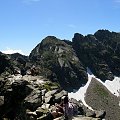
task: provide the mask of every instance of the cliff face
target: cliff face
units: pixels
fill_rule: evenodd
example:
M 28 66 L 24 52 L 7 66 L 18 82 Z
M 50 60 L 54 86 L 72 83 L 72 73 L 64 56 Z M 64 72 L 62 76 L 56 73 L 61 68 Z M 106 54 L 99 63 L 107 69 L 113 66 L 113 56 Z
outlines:
M 69 45 L 65 42 L 60 40 L 55 37 L 51 36 L 50 36 L 48 37 L 47 37 L 39 44 L 33 49 L 29 57 L 32 62 L 37 62 L 42 68 L 46 68 L 46 72 L 49 71 L 51 72 L 51 76 L 47 75 L 51 80 L 59 82 L 61 86 L 65 89 L 69 90 L 78 89 L 81 85 L 86 83 L 87 79 L 87 75 L 85 70 L 86 70 L 80 61 L 71 45 Z
M 80 60 L 85 66 L 90 68 L 94 74 L 95 75 L 99 78 L 104 81 L 107 79 L 111 80 L 113 79 L 113 75 L 120 76 L 120 51 L 119 53 L 120 45 L 120 35 L 119 33 L 111 32 L 107 31 L 109 30 L 98 30 L 94 35 L 90 35 L 84 36 L 80 34 L 76 33 L 74 36 L 73 41 L 73 48 L 75 49 L 76 53 L 78 56 Z
M 109 53 L 109 57 L 105 57 L 105 59 L 111 70 L 114 75 L 119 76 L 120 76 L 120 33 L 110 32 L 107 30 L 100 30 L 95 33 L 95 37 L 104 45 L 106 49 Z

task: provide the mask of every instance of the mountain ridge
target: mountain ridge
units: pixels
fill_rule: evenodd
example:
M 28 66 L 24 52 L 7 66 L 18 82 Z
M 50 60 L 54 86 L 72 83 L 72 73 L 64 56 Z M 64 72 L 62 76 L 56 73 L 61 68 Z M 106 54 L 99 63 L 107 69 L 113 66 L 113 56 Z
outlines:
M 57 38 L 54 36 L 48 36 L 45 38 L 33 49 L 28 57 L 24 57 L 24 56 L 18 54 L 8 55 L 14 67 L 11 69 L 15 69 L 15 68 L 19 69 L 20 65 L 26 68 L 26 70 L 31 68 L 34 65 L 40 68 L 40 69 L 37 74 L 44 74 L 44 72 L 48 72 L 49 75 L 45 75 L 52 80 L 56 80 L 60 82 L 60 75 L 59 77 L 60 72 L 64 67 L 65 69 L 63 69 L 67 72 L 65 67 L 70 68 L 70 71 L 74 71 L 74 72 L 67 75 L 68 76 L 71 78 L 72 73 L 74 77 L 79 77 L 76 79 L 84 78 L 83 83 L 81 83 L 81 85 L 86 83 L 87 81 L 87 77 L 86 68 L 89 67 L 94 75 L 101 79 L 103 81 L 107 80 L 107 79 L 111 80 L 114 78 L 114 74 L 116 76 L 120 76 L 120 54 L 119 50 L 120 40 L 120 34 L 115 32 L 111 32 L 107 30 L 99 30 L 93 34 L 89 34 L 85 36 L 81 34 L 77 33 L 75 33 L 73 38 L 72 41 L 65 40 L 61 40 Z M 82 76 L 78 76 L 79 70 L 81 69 Z M 78 70 L 77 71 L 77 66 L 79 66 Z M 79 85 L 77 89 L 80 87 Z M 42 73 L 40 72 L 43 71 Z M 75 88 L 74 86 L 73 89 Z

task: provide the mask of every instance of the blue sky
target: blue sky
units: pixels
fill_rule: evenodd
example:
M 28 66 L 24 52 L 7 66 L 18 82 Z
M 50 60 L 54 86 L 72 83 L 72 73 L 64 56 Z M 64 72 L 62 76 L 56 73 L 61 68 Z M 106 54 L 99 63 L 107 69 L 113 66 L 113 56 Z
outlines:
M 19 52 L 21 52 L 25 54 L 29 54 L 32 49 L 44 38 L 49 35 L 53 35 L 61 39 L 67 39 L 71 40 L 73 36 L 76 32 L 86 35 L 91 33 L 93 34 L 99 29 L 107 29 L 111 31 L 120 32 L 120 0 L 0 0 L 0 51 L 7 51 L 5 50 L 12 51 L 19 50 Z

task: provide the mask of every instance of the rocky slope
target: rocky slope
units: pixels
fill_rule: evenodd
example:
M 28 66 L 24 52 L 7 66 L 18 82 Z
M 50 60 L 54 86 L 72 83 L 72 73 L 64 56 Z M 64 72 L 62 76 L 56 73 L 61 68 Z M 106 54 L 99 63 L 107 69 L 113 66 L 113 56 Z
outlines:
M 100 110 L 105 110 L 106 112 L 106 114 L 105 119 L 108 120 L 119 120 L 120 118 L 120 110 L 119 101 L 120 99 L 109 92 L 109 90 L 98 81 L 94 78 L 91 81 L 91 82 L 87 90 L 85 99 L 88 105 L 90 105 L 95 111 L 95 109 Z
M 59 103 L 59 102 L 63 96 L 67 94 L 67 91 L 62 90 L 59 85 L 54 83 L 47 79 L 42 76 L 36 76 L 26 75 L 22 77 L 19 73 L 18 75 L 12 75 L 5 79 L 4 78 L 0 80 L 1 82 L 0 91 L 2 91 L 2 93 L 0 95 L 0 119 L 3 120 L 27 120 L 46 120 L 45 118 L 48 113 L 53 110 L 56 109 L 54 106 L 50 106 L 50 101 L 54 94 L 55 97 L 54 102 L 55 103 Z M 88 120 L 94 119 L 92 120 L 100 120 L 102 114 L 104 117 L 104 111 L 97 111 L 93 112 L 88 110 L 82 103 L 81 101 L 76 101 L 75 99 L 71 99 L 71 100 L 77 107 L 80 115 L 79 115 L 73 118 L 75 119 Z M 59 120 L 63 120 L 63 116 L 62 118 Z

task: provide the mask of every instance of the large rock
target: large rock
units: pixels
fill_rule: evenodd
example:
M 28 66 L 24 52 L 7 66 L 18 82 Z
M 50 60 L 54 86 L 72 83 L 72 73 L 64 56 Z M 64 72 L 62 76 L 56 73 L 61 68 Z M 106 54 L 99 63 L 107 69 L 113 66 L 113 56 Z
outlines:
M 68 95 L 68 92 L 64 90 L 60 91 L 59 93 L 55 94 L 55 100 L 58 101 L 60 100 L 58 99 L 60 99 L 64 96 Z
M 99 110 L 101 111 L 95 111 L 96 117 L 96 118 L 100 118 L 103 119 L 105 117 L 106 113 L 104 110 Z
M 42 106 L 37 108 L 36 111 L 36 115 L 37 113 L 38 117 L 42 116 L 43 114 L 47 114 L 49 111 L 49 106 L 51 105 L 47 104 L 43 104 Z
M 12 83 L 11 88 L 12 86 L 13 93 L 16 98 L 16 99 L 21 100 L 19 99 L 23 100 L 28 94 L 31 94 L 29 93 L 33 90 L 28 86 L 29 84 L 29 82 L 24 80 L 16 80 L 16 81 Z
M 77 116 L 72 119 L 74 120 L 100 120 L 102 119 L 98 118 L 86 117 Z
M 45 97 L 48 97 L 56 93 L 58 90 L 51 90 L 53 91 L 48 91 L 45 95 Z
M 3 76 L 5 76 L 11 74 L 12 74 L 12 70 L 13 68 L 11 64 L 10 58 L 6 55 L 0 52 L 0 76 L 3 72 L 4 73 Z
M 1 116 L 2 118 L 3 116 L 8 118 L 11 119 L 15 119 L 17 118 L 22 120 L 25 119 L 25 109 L 23 105 L 23 101 L 25 97 L 29 94 L 30 94 L 31 91 L 32 90 L 27 87 L 28 83 L 27 81 L 21 80 L 18 80 L 14 81 L 9 87 L 8 85 L 8 89 L 5 90 L 4 95 L 4 106 L 2 107 Z
M 4 92 L 6 80 L 4 78 L 0 77 L 0 95 L 4 95 Z
M 4 96 L 0 96 L 0 107 L 4 105 Z
M 42 94 L 40 90 L 36 89 L 34 89 L 31 93 L 31 94 L 26 97 L 24 101 L 25 107 L 31 110 L 35 110 L 37 107 L 41 106 L 42 102 Z
M 88 109 L 86 111 L 86 116 L 89 117 L 95 117 L 96 116 L 95 112 Z
M 3 110 L 4 100 L 4 96 L 0 96 L 0 117 L 1 115 L 1 114 Z

